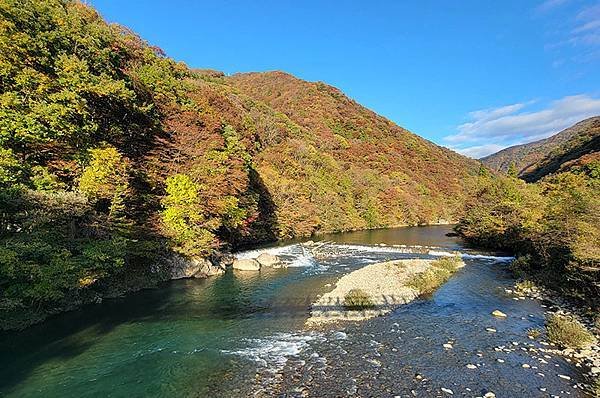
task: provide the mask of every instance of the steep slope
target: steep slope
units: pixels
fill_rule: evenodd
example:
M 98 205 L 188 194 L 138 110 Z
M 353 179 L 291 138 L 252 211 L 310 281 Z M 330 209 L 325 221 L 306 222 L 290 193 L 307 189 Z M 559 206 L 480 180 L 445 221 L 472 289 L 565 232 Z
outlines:
M 592 117 L 576 124 L 548 138 L 526 144 L 509 147 L 498 152 L 480 159 L 483 163 L 492 169 L 505 172 L 513 165 L 519 176 L 523 176 L 527 181 L 533 181 L 548 173 L 558 170 L 561 164 L 593 151 L 596 144 L 592 142 L 599 133 L 600 117 Z
M 598 157 L 600 150 L 600 117 L 595 117 L 583 121 L 570 128 L 573 131 L 568 139 L 550 150 L 543 158 L 523 169 L 520 174 L 521 178 L 528 182 L 533 182 L 538 180 L 547 175 L 560 171 L 567 171 L 574 166 L 579 166 L 587 164 Z
M 311 190 L 312 203 L 339 201 L 337 207 L 344 208 L 354 219 L 345 221 L 353 228 L 375 227 L 409 223 L 420 223 L 453 218 L 457 204 L 463 202 L 466 180 L 477 173 L 478 163 L 432 143 L 415 135 L 356 103 L 337 89 L 321 82 L 307 82 L 283 72 L 238 74 L 227 78 L 227 82 L 242 92 L 284 114 L 308 133 L 301 142 L 294 137 L 284 143 L 274 142 L 259 155 L 259 168 L 270 174 L 268 181 L 295 180 L 294 168 L 312 167 L 307 159 L 294 159 L 304 153 L 313 152 L 315 156 L 328 162 L 327 168 L 320 167 L 321 172 L 329 168 L 326 181 L 341 181 L 337 185 L 327 186 L 317 184 L 322 190 L 314 191 L 309 185 L 302 189 Z M 335 228 L 334 215 L 316 214 L 328 229 Z M 280 158 L 282 153 L 289 153 L 285 160 Z
M 172 60 L 124 27 L 106 23 L 93 8 L 75 0 L 4 0 L 0 4 L 0 315 L 30 318 L 128 290 L 168 277 L 168 259 L 174 251 L 184 256 L 215 258 L 221 251 L 258 242 L 325 232 L 452 220 L 464 200 L 467 186 L 478 171 L 479 163 L 435 145 L 399 127 L 345 97 L 339 90 L 321 83 L 309 83 L 282 73 L 247 74 L 228 77 L 213 70 L 194 70 Z

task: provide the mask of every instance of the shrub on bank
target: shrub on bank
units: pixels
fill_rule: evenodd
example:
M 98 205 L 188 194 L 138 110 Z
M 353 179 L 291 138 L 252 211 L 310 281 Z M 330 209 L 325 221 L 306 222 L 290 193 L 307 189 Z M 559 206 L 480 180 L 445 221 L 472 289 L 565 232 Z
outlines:
M 527 336 L 533 339 L 537 339 L 542 333 L 543 332 L 539 329 L 535 328 L 531 328 L 527 330 Z
M 371 308 L 376 307 L 367 293 L 360 289 L 352 289 L 344 296 L 344 307 L 348 310 L 362 310 Z
M 408 282 L 408 286 L 412 287 L 420 292 L 420 294 L 424 294 L 431 293 L 450 278 L 458 268 L 461 261 L 459 257 L 443 257 L 432 262 L 431 266 L 427 271 L 417 274 Z
M 535 283 L 530 280 L 523 280 L 516 283 L 515 288 L 516 292 L 520 294 L 526 294 L 534 291 L 537 290 L 537 285 L 536 287 Z
M 594 341 L 593 335 L 585 329 L 585 327 L 572 317 L 555 314 L 552 314 L 548 320 L 546 326 L 549 339 L 556 344 L 563 347 L 576 349 L 584 347 L 590 344 Z

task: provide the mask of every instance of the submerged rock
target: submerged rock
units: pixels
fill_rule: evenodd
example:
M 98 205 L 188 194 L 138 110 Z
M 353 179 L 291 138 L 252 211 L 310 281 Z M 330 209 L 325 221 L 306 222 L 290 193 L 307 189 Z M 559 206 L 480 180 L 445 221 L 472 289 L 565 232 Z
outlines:
M 261 267 L 260 263 L 257 261 L 253 259 L 237 259 L 233 261 L 233 269 L 239 270 L 242 271 L 259 271 Z

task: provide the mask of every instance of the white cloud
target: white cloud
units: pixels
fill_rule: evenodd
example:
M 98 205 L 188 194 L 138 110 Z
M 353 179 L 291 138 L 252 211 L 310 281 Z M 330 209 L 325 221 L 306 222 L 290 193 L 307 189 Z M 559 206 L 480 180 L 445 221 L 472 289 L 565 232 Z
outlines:
M 550 136 L 588 117 L 600 115 L 600 100 L 583 94 L 581 95 L 567 96 L 549 103 L 546 107 L 534 111 L 529 109 L 534 102 L 519 103 L 501 107 L 470 112 L 468 122 L 457 126 L 455 134 L 444 137 L 445 141 L 452 145 L 452 149 L 472 157 L 488 154 L 503 147 L 532 141 Z
M 493 153 L 497 152 L 502 149 L 506 148 L 506 145 L 488 144 L 484 145 L 473 146 L 464 148 L 450 148 L 466 156 L 476 159 L 478 159 Z

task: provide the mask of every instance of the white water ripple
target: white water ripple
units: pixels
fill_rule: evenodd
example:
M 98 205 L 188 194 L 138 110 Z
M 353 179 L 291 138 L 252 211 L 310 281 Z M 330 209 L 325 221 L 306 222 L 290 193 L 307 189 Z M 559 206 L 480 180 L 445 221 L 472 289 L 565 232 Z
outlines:
M 317 340 L 323 341 L 324 337 L 320 333 L 314 332 L 304 334 L 296 333 L 278 333 L 268 337 L 262 338 L 244 339 L 243 341 L 248 347 L 237 350 L 221 350 L 224 354 L 236 355 L 244 357 L 257 363 L 259 367 L 270 372 L 276 372 L 282 369 L 285 365 L 290 357 L 296 357 L 308 346 L 310 341 Z

